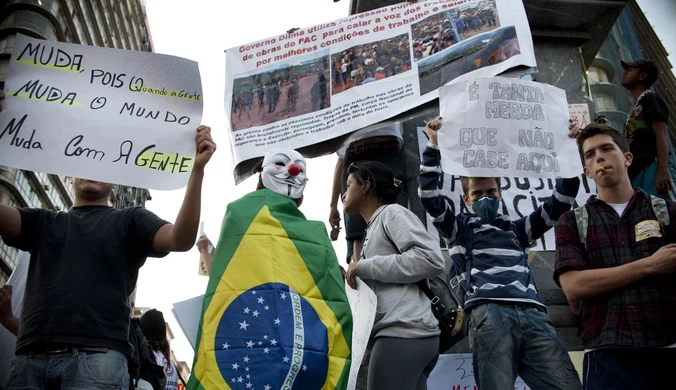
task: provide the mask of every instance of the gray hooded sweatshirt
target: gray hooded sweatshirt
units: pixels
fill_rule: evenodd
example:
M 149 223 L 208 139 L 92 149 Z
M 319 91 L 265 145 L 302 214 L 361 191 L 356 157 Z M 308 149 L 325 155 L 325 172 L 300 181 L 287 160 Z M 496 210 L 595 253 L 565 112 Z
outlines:
M 438 243 L 430 236 L 417 216 L 407 209 L 397 204 L 391 204 L 378 208 L 371 219 L 366 232 L 361 257 L 357 266 L 357 275 L 373 290 L 377 297 L 377 311 L 371 337 L 425 338 L 439 335 L 438 321 L 432 314 L 430 301 L 417 285 L 418 281 L 441 274 L 445 269 L 444 259 Z

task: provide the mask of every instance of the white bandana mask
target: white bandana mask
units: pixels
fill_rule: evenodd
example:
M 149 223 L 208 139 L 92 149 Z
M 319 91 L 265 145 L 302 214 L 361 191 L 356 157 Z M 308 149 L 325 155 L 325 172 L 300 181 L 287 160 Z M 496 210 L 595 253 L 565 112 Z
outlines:
M 279 194 L 286 196 L 292 199 L 297 199 L 301 198 L 307 180 L 306 175 L 306 162 L 302 155 L 296 151 L 291 149 L 278 149 L 267 152 L 263 160 L 261 177 L 263 185 L 268 189 Z

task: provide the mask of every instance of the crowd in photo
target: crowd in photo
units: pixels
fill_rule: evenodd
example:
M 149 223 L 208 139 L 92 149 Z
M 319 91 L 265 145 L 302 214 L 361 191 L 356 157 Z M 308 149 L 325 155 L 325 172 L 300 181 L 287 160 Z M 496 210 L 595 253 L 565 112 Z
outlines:
M 331 56 L 332 76 L 332 94 L 337 94 L 353 87 L 363 85 L 406 72 L 411 69 L 410 42 L 407 34 L 403 34 L 396 37 L 353 47 L 335 54 Z

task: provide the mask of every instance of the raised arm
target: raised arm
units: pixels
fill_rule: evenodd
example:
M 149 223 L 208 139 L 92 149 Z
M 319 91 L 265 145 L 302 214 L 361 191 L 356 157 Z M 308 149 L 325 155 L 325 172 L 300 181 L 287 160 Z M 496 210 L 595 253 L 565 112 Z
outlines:
M 580 183 L 579 177 L 565 179 L 556 179 L 556 183 L 555 188 L 551 196 L 533 212 L 527 216 L 515 222 L 521 231 L 528 243 L 538 239 L 554 226 L 561 216 L 572 208 L 576 198 Z
M 337 209 L 337 204 L 341 193 L 342 185 L 341 181 L 344 164 L 344 160 L 342 157 L 338 157 L 334 171 L 333 181 L 330 204 L 330 212 L 329 223 L 332 228 L 339 228 L 340 224 L 340 214 Z
M 209 126 L 198 126 L 196 136 L 197 152 L 192 172 L 190 176 L 181 208 L 174 224 L 166 224 L 158 229 L 153 239 L 153 250 L 158 252 L 187 251 L 194 245 L 199 226 L 201 205 L 201 192 L 204 173 L 204 168 L 217 148 L 212 139 Z
M 443 176 L 443 172 L 441 166 L 441 156 L 438 146 L 438 130 L 441 126 L 441 117 L 431 120 L 427 125 L 426 130 L 429 137 L 428 143 L 423 153 L 418 181 L 419 187 L 418 191 L 421 201 L 423 207 L 433 220 L 433 224 L 443 238 L 450 242 L 454 242 L 457 234 L 458 228 L 455 215 L 450 205 L 450 199 L 440 194 L 438 186 L 439 181 Z

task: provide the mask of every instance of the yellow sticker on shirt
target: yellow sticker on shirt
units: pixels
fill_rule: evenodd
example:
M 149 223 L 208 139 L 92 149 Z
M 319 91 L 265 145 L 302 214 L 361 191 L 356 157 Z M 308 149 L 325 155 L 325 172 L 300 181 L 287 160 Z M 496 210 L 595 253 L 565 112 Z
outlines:
M 660 230 L 660 225 L 658 221 L 654 220 L 647 220 L 639 223 L 635 225 L 635 230 L 636 242 L 639 242 L 645 239 L 653 237 L 662 237 Z

